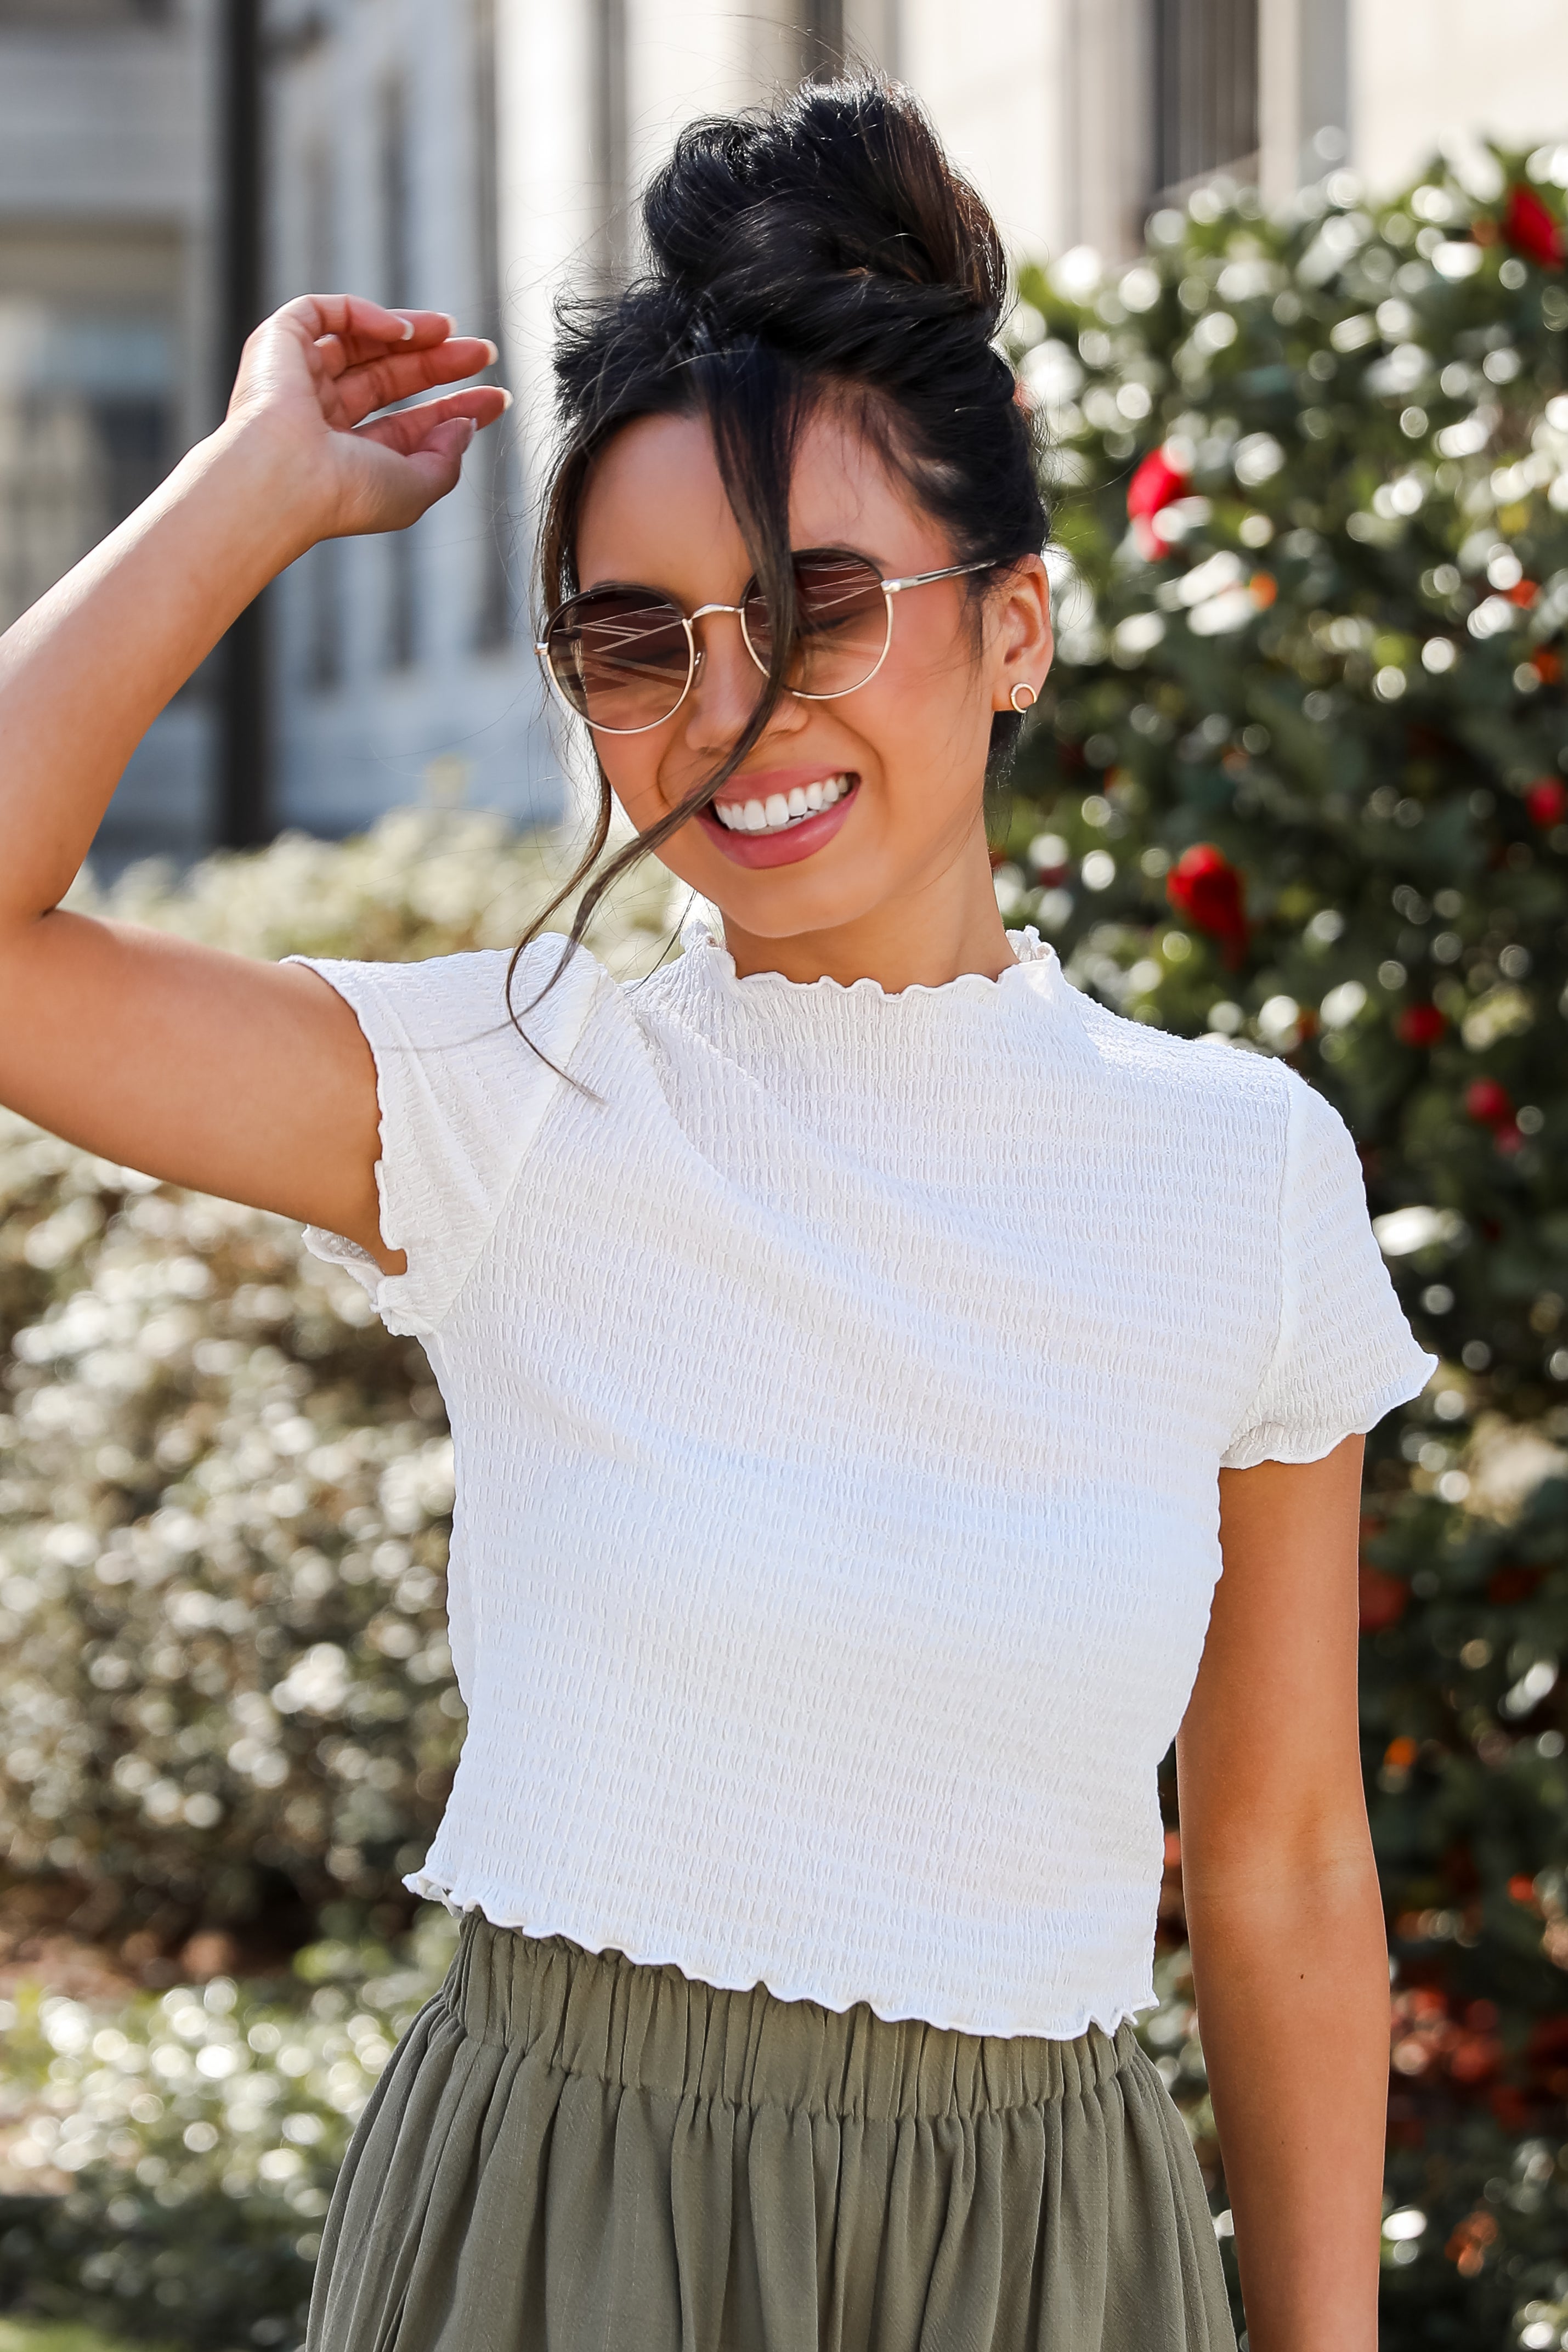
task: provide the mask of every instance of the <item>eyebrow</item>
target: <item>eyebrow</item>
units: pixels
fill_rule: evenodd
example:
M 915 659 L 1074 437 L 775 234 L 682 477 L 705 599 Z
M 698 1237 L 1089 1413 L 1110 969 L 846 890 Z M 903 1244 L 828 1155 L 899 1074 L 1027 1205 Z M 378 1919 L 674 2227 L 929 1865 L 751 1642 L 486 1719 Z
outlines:
M 791 545 L 791 557 L 806 554 L 840 553 L 854 555 L 873 567 L 881 580 L 899 576 L 888 573 L 885 560 L 870 550 L 843 541 Z M 604 578 L 582 581 L 576 593 L 581 594 L 602 589 L 650 591 L 668 597 L 679 606 L 683 601 L 674 589 L 661 585 L 656 580 L 612 575 Z M 757 576 L 754 571 L 742 584 L 743 591 Z

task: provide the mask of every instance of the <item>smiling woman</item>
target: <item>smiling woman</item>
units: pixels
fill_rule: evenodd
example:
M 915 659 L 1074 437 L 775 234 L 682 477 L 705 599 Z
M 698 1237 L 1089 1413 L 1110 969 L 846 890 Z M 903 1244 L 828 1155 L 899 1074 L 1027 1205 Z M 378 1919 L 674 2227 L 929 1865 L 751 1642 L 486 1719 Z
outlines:
M 1358 1767 L 1354 1675 L 1358 1435 L 1426 1378 L 1373 1237 L 1349 1135 L 1283 1062 L 1160 1035 L 1077 995 L 1048 945 L 1003 929 L 983 825 L 983 791 L 1051 663 L 1043 508 L 998 331 L 1006 277 L 996 227 L 904 92 L 856 80 L 686 132 L 646 197 L 650 276 L 569 311 L 558 356 L 564 444 L 543 532 L 540 659 L 601 762 L 601 820 L 570 935 L 413 963 L 248 962 L 58 907 L 136 737 L 261 583 L 318 538 L 405 526 L 445 491 L 500 392 L 446 390 L 494 355 L 440 315 L 304 297 L 253 336 L 225 426 L 0 644 L 0 1097 L 110 1159 L 308 1220 L 307 1245 L 361 1283 L 389 1329 L 421 1339 L 451 1415 L 458 1488 L 448 1583 L 452 1648 L 469 1726 L 447 1812 L 412 1887 L 463 1916 L 450 1977 L 402 2039 L 356 2130 L 322 2237 L 309 2352 L 753 2352 L 793 2343 L 821 2352 L 1232 2352 L 1224 2281 L 1192 2147 L 1133 2020 L 1149 2005 L 1163 1856 L 1156 1771 L 1176 1738 L 1187 1917 L 1252 2341 L 1260 2352 L 1373 2352 L 1388 1981 Z M 675 962 L 622 987 L 581 943 L 597 897 L 651 850 L 704 900 Z M 599 871 L 613 792 L 638 839 Z
M 567 305 L 558 363 L 564 439 L 540 544 L 543 594 L 557 601 L 538 647 L 558 695 L 591 729 L 603 795 L 594 845 L 554 904 L 564 905 L 594 869 L 616 793 L 640 836 L 592 882 L 579 906 L 573 937 L 622 870 L 651 850 L 724 908 L 737 967 L 853 973 L 876 939 L 900 985 L 1004 968 L 1010 956 L 994 903 L 975 774 L 1005 763 L 1020 727 L 1015 686 L 1036 694 L 1051 656 L 1049 603 L 1040 552 L 1048 527 L 1024 410 L 993 342 L 1007 297 L 1006 262 L 993 223 L 908 105 L 880 108 L 873 133 L 826 99 L 801 96 L 775 131 L 737 141 L 735 124 L 699 124 L 685 134 L 644 201 L 653 272 L 622 295 Z M 828 806 L 790 809 L 789 794 L 816 784 Z M 966 877 L 962 914 L 945 878 L 931 897 L 936 874 Z M 736 887 L 736 870 L 775 879 Z

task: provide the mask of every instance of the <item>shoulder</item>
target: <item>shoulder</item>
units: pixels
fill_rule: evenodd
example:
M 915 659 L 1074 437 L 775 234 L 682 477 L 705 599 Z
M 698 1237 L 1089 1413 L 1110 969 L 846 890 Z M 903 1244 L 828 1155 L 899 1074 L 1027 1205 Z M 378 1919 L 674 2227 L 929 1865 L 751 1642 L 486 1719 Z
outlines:
M 465 951 L 399 963 L 296 956 L 348 1000 L 371 1045 L 405 1045 L 443 1052 L 527 1050 L 528 1039 L 547 1046 L 580 1029 L 601 990 L 614 985 L 596 959 L 559 934 L 543 934 L 519 954 L 504 949 Z
M 1277 1130 L 1282 1144 L 1294 1089 L 1312 1093 L 1297 1074 L 1273 1056 L 1217 1038 L 1185 1038 L 1116 1013 L 1090 997 L 1079 998 L 1082 1033 L 1089 1050 L 1108 1077 L 1141 1093 L 1179 1122 L 1197 1125 L 1226 1117 L 1261 1123 Z

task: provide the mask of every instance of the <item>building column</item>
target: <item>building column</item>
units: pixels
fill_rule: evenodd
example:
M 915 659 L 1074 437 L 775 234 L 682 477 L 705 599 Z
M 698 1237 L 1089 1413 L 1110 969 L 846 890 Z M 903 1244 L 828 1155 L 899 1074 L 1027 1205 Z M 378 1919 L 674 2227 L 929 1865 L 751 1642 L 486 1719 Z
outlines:
M 1266 205 L 1285 205 L 1301 185 L 1317 178 L 1337 156 L 1329 152 L 1338 132 L 1337 154 L 1347 153 L 1351 139 L 1348 0 L 1260 0 L 1260 186 Z

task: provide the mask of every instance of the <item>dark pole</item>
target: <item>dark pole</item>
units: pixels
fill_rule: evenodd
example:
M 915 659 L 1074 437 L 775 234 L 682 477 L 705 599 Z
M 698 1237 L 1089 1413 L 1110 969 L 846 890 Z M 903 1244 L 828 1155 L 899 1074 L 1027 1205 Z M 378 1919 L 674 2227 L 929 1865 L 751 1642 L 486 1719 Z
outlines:
M 842 71 L 844 60 L 844 15 L 842 0 L 812 0 L 806 12 L 804 27 L 806 53 L 803 78 L 808 80 L 829 81 Z
M 218 291 L 220 402 L 225 404 L 244 342 L 263 314 L 265 299 L 262 0 L 219 0 L 219 121 L 223 203 Z M 235 621 L 218 651 L 216 835 L 222 845 L 246 848 L 268 839 L 268 682 L 267 605 L 259 597 Z

